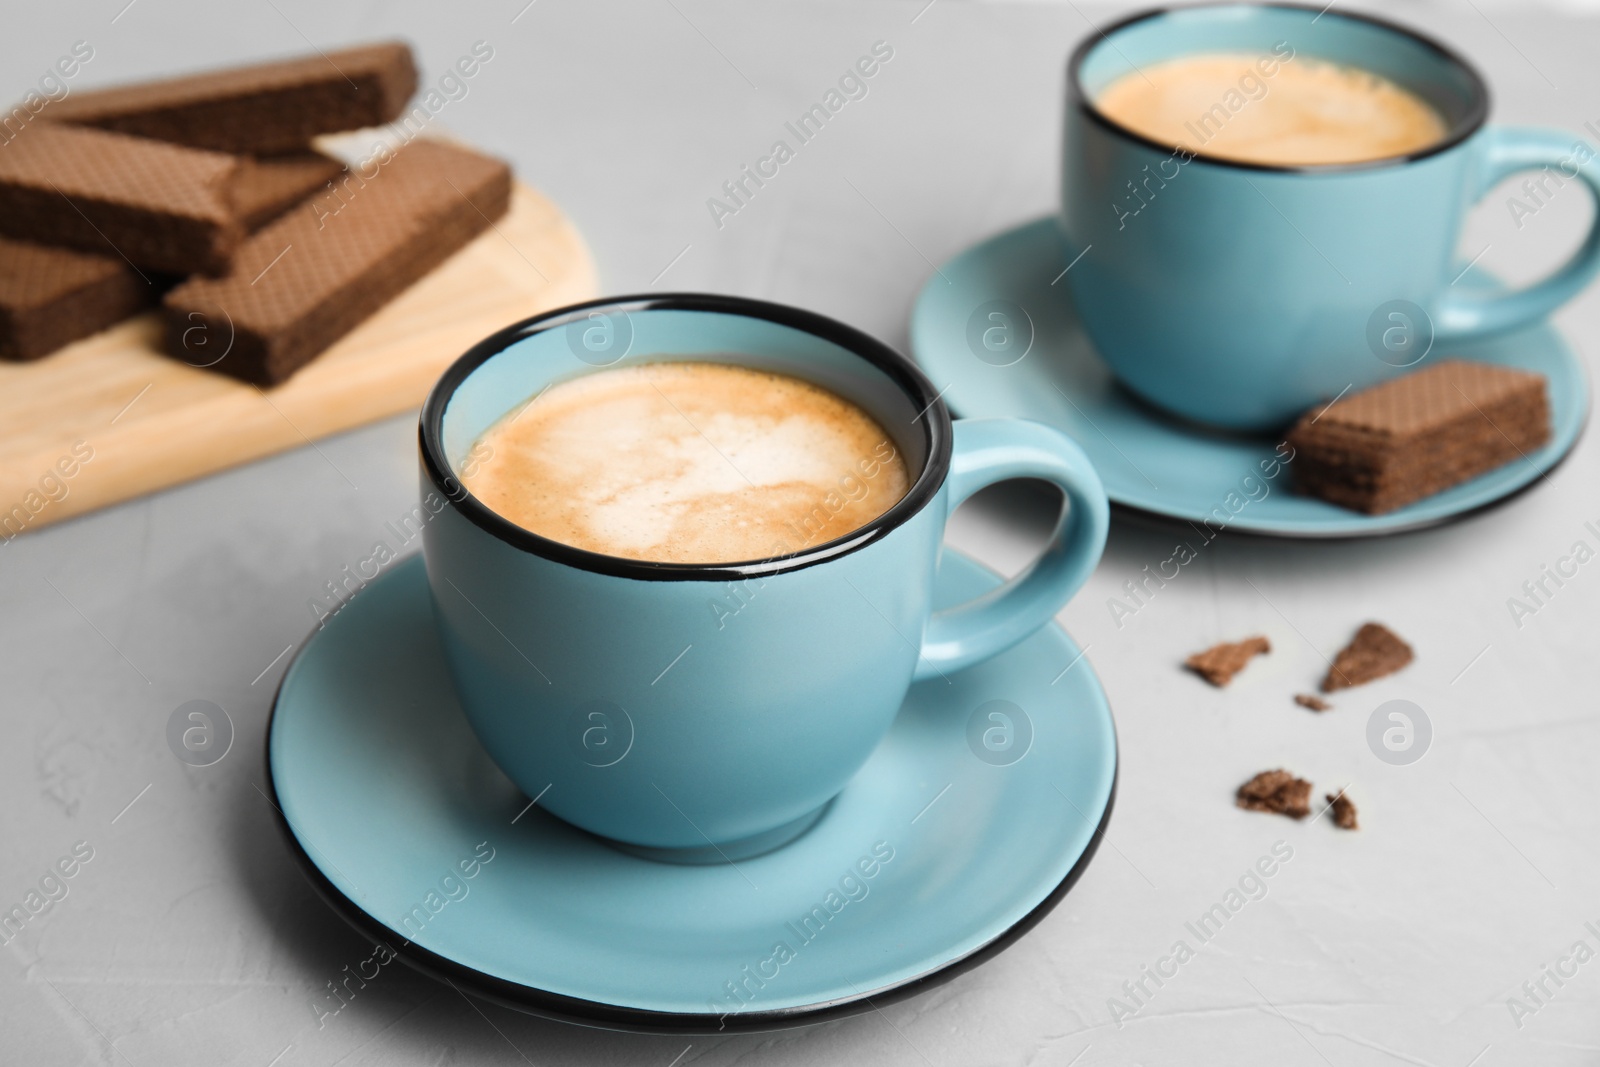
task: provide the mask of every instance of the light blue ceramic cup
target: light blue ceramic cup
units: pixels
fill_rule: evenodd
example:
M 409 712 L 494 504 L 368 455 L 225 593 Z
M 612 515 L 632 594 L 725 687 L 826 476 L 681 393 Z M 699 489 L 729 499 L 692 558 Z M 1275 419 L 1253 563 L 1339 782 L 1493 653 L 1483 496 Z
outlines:
M 592 833 L 671 859 L 718 862 L 773 848 L 809 827 L 883 739 L 913 680 L 943 686 L 946 676 L 1007 649 L 1051 620 L 1096 566 L 1106 535 L 1109 508 L 1099 478 L 1077 446 L 1052 428 L 1019 420 L 952 420 L 934 388 L 909 361 L 863 333 L 821 316 L 772 304 L 720 296 L 666 295 L 593 302 L 528 320 L 477 344 L 443 376 L 424 407 L 421 425 L 426 564 L 443 649 L 467 718 L 492 759 L 539 806 Z M 676 360 L 725 362 L 799 376 L 856 402 L 878 420 L 908 464 L 912 487 L 900 502 L 866 527 L 811 545 L 801 537 L 775 558 L 718 565 L 651 563 L 596 554 L 545 539 L 501 518 L 464 490 L 458 479 L 484 430 L 552 382 L 621 365 Z M 945 522 L 957 504 L 988 484 L 1012 478 L 1042 478 L 1062 488 L 1069 504 L 1043 555 L 1020 577 L 978 601 L 935 614 L 930 600 Z M 858 477 L 872 477 L 871 457 L 864 457 Z M 841 495 L 861 487 L 842 476 Z
M 1579 185 L 1600 198 L 1600 173 L 1592 149 L 1576 136 L 1558 131 L 1485 127 L 1489 94 L 1481 77 L 1456 54 L 1419 34 L 1371 17 L 1314 7 L 1222 3 L 1148 12 L 1087 36 L 1068 64 L 1060 218 L 1070 262 L 1063 280 L 1089 336 L 1120 382 L 1155 405 L 1190 419 L 1236 429 L 1269 429 L 1284 425 L 1314 404 L 1399 374 L 1433 349 L 1531 323 L 1574 296 L 1600 266 L 1600 223 L 1592 225 L 1578 252 L 1550 276 L 1526 289 L 1492 296 L 1452 284 L 1464 268 L 1455 255 L 1464 212 L 1509 174 L 1535 170 L 1533 202 L 1542 204 L 1567 185 Z M 1412 155 L 1352 165 L 1270 166 L 1227 161 L 1162 145 L 1114 124 L 1092 102 L 1108 82 L 1162 60 L 1203 52 L 1251 52 L 1272 58 L 1276 49 L 1371 70 L 1418 94 L 1441 113 L 1450 131 L 1442 141 Z M 1271 64 L 1197 120 L 1203 137 L 1271 91 Z

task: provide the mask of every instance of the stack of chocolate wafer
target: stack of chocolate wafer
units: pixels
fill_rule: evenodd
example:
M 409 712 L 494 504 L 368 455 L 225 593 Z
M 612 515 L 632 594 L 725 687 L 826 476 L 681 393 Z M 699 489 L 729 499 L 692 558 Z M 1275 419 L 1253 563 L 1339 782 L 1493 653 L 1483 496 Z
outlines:
M 165 307 L 167 352 L 189 363 L 263 385 L 282 381 L 485 229 L 510 208 L 510 171 L 501 161 L 439 141 L 412 141 L 350 167 L 312 146 L 319 135 L 388 123 L 400 116 L 417 85 L 416 65 L 406 44 L 388 43 L 81 94 L 54 101 L 18 135 L 0 146 L 0 358 L 33 360 L 161 302 Z

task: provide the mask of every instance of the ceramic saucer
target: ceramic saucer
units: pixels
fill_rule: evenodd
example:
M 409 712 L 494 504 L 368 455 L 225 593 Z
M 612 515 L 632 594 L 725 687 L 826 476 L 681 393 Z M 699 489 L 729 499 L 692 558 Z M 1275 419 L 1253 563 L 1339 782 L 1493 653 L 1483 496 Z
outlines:
M 791 844 L 756 858 L 706 867 L 661 863 L 629 855 L 544 813 L 496 770 L 471 733 L 452 692 L 436 640 L 422 561 L 412 557 L 369 585 L 307 642 L 280 685 L 268 736 L 268 776 L 292 849 L 325 899 L 353 925 L 418 968 L 481 995 L 533 1013 L 616 1029 L 690 1033 L 767 1030 L 866 1011 L 947 979 L 996 953 L 1039 921 L 1073 885 L 1092 857 L 1110 814 L 1117 762 L 1113 720 L 1099 682 L 1071 639 L 1054 624 L 986 664 L 913 688 L 890 733 L 816 825 Z M 998 584 L 999 579 L 964 557 L 946 552 L 939 577 L 938 602 L 956 604 Z
M 1286 470 L 1251 497 L 1241 485 L 1244 476 L 1264 470 L 1281 438 L 1214 433 L 1163 415 L 1117 385 L 1080 328 L 1060 280 L 1069 266 L 1053 218 L 1043 218 L 1000 234 L 962 253 L 933 276 L 918 298 L 909 327 L 913 355 L 961 416 L 1021 416 L 1054 425 L 1072 436 L 1094 463 L 1114 504 L 1140 512 L 1261 534 L 1303 538 L 1358 537 L 1417 529 L 1461 517 L 1509 497 L 1551 470 L 1574 447 L 1589 413 L 1588 384 L 1580 361 L 1554 329 L 1544 324 L 1489 340 L 1450 346 L 1448 355 L 1534 370 L 1547 376 L 1554 434 L 1548 445 L 1511 464 L 1389 514 L 1369 517 L 1290 491 Z M 993 302 L 1026 311 L 1017 344 L 1024 354 L 974 355 L 984 347 L 968 337 L 982 332 L 983 308 Z M 1470 271 L 1457 284 L 1492 289 L 1499 285 L 1481 272 Z

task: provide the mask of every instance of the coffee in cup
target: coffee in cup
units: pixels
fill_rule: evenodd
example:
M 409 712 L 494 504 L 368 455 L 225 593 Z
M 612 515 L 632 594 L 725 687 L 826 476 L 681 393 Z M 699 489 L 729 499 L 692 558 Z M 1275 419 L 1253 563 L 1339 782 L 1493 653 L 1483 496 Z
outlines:
M 495 424 L 476 442 L 462 484 L 494 511 L 525 529 L 568 545 L 614 557 L 681 563 L 723 563 L 769 558 L 845 536 L 886 512 L 904 496 L 909 484 L 907 464 L 882 426 L 861 407 L 822 387 L 789 375 L 712 362 L 643 363 L 601 371 L 555 384 Z
M 1390 80 L 1363 68 L 1298 56 L 1284 45 L 1278 54 L 1202 53 L 1162 61 L 1122 75 L 1100 91 L 1095 106 L 1113 121 L 1161 143 L 1226 159 L 1277 165 L 1315 165 L 1353 163 L 1406 155 L 1436 143 L 1449 132 L 1443 117 L 1423 99 Z

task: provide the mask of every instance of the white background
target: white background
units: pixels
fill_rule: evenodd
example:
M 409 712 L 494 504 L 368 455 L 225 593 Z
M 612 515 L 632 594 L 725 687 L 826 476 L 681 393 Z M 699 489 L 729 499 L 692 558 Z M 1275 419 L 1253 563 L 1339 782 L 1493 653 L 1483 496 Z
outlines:
M 1125 579 L 1172 554 L 1172 533 L 1119 520 L 1100 571 L 1061 616 L 1105 681 L 1124 746 L 1120 795 L 1108 843 L 1075 891 L 1035 930 L 993 961 L 918 999 L 857 1019 L 775 1036 L 704 1040 L 609 1035 L 523 1017 L 394 967 L 320 1032 L 309 1005 L 327 982 L 370 950 L 317 900 L 291 863 L 260 794 L 262 730 L 284 650 L 312 625 L 306 603 L 415 499 L 414 419 L 400 418 L 15 540 L 0 551 L 0 907 L 8 908 L 79 839 L 96 849 L 64 900 L 0 953 L 0 1062 L 24 1064 L 739 1064 L 1437 1064 L 1580 1064 L 1600 1061 L 1600 961 L 1590 962 L 1519 1030 L 1505 1004 L 1518 988 L 1600 922 L 1599 791 L 1600 563 L 1591 563 L 1520 629 L 1505 602 L 1600 520 L 1594 435 L 1548 480 L 1509 506 L 1441 530 L 1386 540 L 1312 545 L 1223 538 L 1119 630 L 1106 607 Z M 111 2 L 13 9 L 0 40 L 0 91 L 16 97 L 78 39 L 96 47 L 75 88 L 398 34 L 413 41 L 428 80 L 483 38 L 496 56 L 440 119 L 461 136 L 503 156 L 568 210 L 593 244 L 607 292 L 704 288 L 788 301 L 843 318 L 903 348 L 909 305 L 935 264 L 991 232 L 1051 210 L 1064 56 L 1106 6 L 935 3 L 534 3 Z M 1380 10 L 1447 38 L 1491 75 L 1497 121 L 1577 127 L 1600 116 L 1600 26 L 1579 9 L 1472 0 L 1443 7 L 1394 2 Z M 704 203 L 881 38 L 895 59 L 746 209 L 717 229 Z M 1120 1030 L 1106 1004 L 1280 837 L 1297 850 L 1270 888 Z M 1574 244 L 1589 207 L 1570 189 L 1517 229 L 1500 190 L 1476 215 L 1461 252 L 1514 279 L 1531 277 Z M 1419 650 L 1410 670 L 1337 699 L 1322 717 L 1290 704 L 1367 618 L 1388 622 Z M 1287 765 L 1329 791 L 1348 783 L 1365 825 L 1357 835 L 1233 809 L 1231 790 L 1258 769 Z M 952 541 L 1002 570 L 1021 567 L 1051 520 L 1050 499 L 1014 488 L 959 515 Z M 232 752 L 210 769 L 180 765 L 162 734 L 171 710 L 192 698 L 222 703 L 239 730 Z M 1410 768 L 1380 764 L 1363 740 L 1367 714 L 1391 697 L 1422 705 L 1436 728 L 1432 751 Z M 1261 631 L 1275 648 L 1222 693 L 1178 669 L 1189 651 Z M 1600 327 L 1593 291 L 1557 319 L 1582 354 Z

